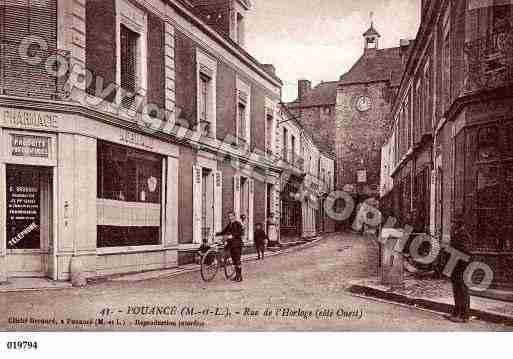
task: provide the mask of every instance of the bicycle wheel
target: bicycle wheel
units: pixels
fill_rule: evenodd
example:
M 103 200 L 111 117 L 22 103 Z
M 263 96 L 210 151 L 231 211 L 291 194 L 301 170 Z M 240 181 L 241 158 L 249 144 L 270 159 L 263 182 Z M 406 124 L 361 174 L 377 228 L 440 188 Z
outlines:
M 224 270 L 226 279 L 232 279 L 236 276 L 235 267 L 233 264 L 232 259 L 228 256 L 224 258 Z
M 219 268 L 220 264 L 217 250 L 211 249 L 202 257 L 201 264 L 201 276 L 203 280 L 207 282 L 212 281 L 215 277 Z

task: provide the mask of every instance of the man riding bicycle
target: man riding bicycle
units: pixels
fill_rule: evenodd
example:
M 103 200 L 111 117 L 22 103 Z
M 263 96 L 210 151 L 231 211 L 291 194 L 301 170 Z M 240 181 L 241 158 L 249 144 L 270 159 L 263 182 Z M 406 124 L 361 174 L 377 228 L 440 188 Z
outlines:
M 220 232 L 216 233 L 216 236 L 227 236 L 227 244 L 225 248 L 229 252 L 236 270 L 236 275 L 233 281 L 242 282 L 242 277 L 241 258 L 243 243 L 242 239 L 243 229 L 241 223 L 236 220 L 235 213 L 231 212 L 228 215 L 229 221 L 228 225 Z

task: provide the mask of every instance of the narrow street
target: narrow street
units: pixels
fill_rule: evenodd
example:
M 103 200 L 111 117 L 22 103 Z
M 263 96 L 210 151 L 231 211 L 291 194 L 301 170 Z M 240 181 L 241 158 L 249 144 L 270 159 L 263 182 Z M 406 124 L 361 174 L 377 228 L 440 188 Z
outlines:
M 294 330 L 345 331 L 407 330 L 439 331 L 444 330 L 506 330 L 506 327 L 474 320 L 467 324 L 454 324 L 444 319 L 442 314 L 430 312 L 353 296 L 345 290 L 349 281 L 369 276 L 375 270 L 376 256 L 374 246 L 361 237 L 349 235 L 332 235 L 313 247 L 260 261 L 244 263 L 244 282 L 239 284 L 226 281 L 221 274 L 211 283 L 202 282 L 199 273 L 191 273 L 167 279 L 151 280 L 140 282 L 109 282 L 90 286 L 86 288 L 36 292 L 5 293 L 0 295 L 0 302 L 3 309 L 0 324 L 1 329 L 29 331 L 35 327 L 28 324 L 8 324 L 8 317 L 46 319 L 55 319 L 56 323 L 36 327 L 53 330 L 229 330 L 246 331 Z M 179 313 L 181 308 L 194 306 L 194 311 L 201 311 L 205 308 L 219 307 L 219 313 L 227 308 L 232 314 L 230 318 L 212 315 L 199 315 L 186 318 L 175 315 L 135 315 L 127 308 L 141 306 L 176 306 Z M 158 325 L 142 326 L 135 321 L 197 321 L 188 328 Z M 106 315 L 105 319 L 120 321 L 116 327 L 88 325 L 83 322 L 101 318 L 100 312 L 105 308 L 110 308 L 110 315 Z M 355 311 L 363 313 L 363 318 L 336 317 L 339 309 L 349 312 Z M 289 308 L 297 313 L 292 316 L 281 316 L 285 311 L 275 312 L 280 308 Z M 267 317 L 263 315 L 266 308 L 272 309 L 273 315 Z M 328 317 L 316 318 L 319 309 Z M 70 319 L 74 321 L 63 325 Z

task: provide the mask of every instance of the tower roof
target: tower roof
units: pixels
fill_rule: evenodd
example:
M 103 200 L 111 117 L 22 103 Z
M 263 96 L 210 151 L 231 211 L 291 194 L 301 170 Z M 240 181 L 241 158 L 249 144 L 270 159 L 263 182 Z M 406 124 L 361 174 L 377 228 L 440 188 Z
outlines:
M 374 27 L 374 25 L 372 21 L 370 28 L 362 35 L 365 37 L 369 37 L 374 36 L 381 37 L 381 36 Z

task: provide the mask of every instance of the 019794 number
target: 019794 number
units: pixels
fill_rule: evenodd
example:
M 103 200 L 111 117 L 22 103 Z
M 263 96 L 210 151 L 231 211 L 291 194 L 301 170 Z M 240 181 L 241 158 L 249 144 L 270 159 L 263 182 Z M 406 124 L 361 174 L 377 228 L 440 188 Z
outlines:
M 35 341 L 8 341 L 7 344 L 7 349 L 10 350 L 37 350 L 38 348 L 38 343 Z

